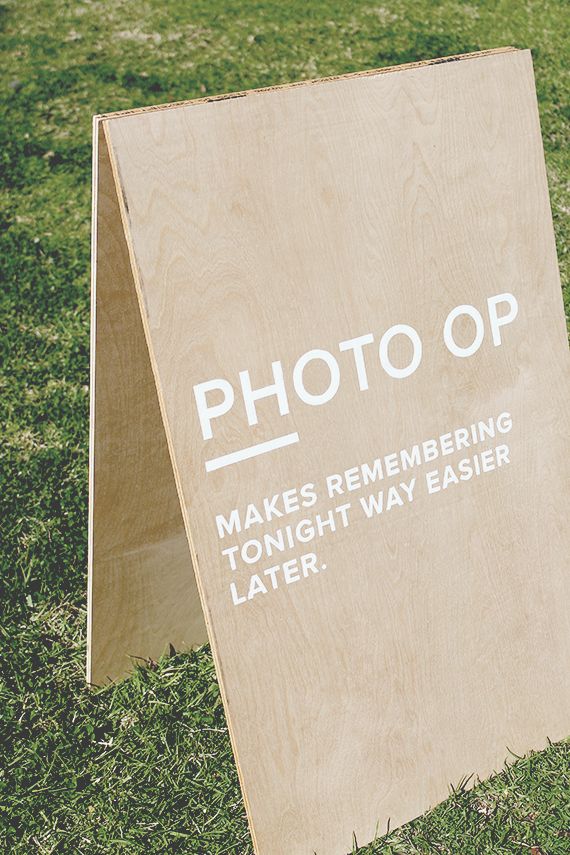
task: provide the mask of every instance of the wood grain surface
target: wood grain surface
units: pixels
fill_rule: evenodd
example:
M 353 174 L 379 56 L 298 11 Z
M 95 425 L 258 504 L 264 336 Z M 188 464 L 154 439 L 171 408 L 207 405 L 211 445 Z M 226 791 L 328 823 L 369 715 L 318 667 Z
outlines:
M 570 718 L 569 530 L 565 516 L 570 498 L 568 350 L 530 52 L 506 50 L 101 118 L 117 192 L 100 176 L 96 383 L 94 530 L 108 544 L 93 556 L 91 655 L 94 675 L 121 671 L 120 616 L 140 624 L 141 644 L 168 625 L 174 603 L 181 637 L 195 641 L 184 615 L 196 603 L 167 456 L 168 448 L 256 850 L 263 855 L 342 855 L 380 832 L 409 820 L 446 796 L 449 785 L 472 773 L 484 776 L 501 767 L 510 750 L 520 753 L 568 735 Z M 505 412 L 512 420 L 508 433 L 372 485 L 328 497 L 325 478 L 334 473 L 354 482 L 362 465 Z M 338 525 L 315 540 L 231 570 L 224 547 L 256 551 L 249 541 L 333 509 Z M 313 483 L 317 503 L 220 539 L 215 516 L 246 508 Z M 293 377 L 300 356 L 314 349 L 333 354 L 341 370 L 338 392 L 322 406 L 307 405 L 295 392 Z M 418 369 L 403 379 L 388 376 L 377 352 L 383 333 L 398 323 L 416 329 L 424 346 Z M 508 464 L 430 494 L 425 473 L 498 445 L 508 443 Z M 484 322 L 484 340 L 472 357 L 455 357 L 443 343 L 444 320 L 455 306 L 474 306 Z M 196 409 L 195 386 L 220 377 L 235 389 L 235 406 L 212 422 L 213 437 L 205 440 Z M 256 401 L 257 424 L 249 424 L 238 377 L 246 369 L 255 388 L 270 384 L 275 361 L 281 362 L 290 411 L 282 415 L 275 396 Z M 358 500 L 416 476 L 414 499 L 367 519 Z M 206 462 L 279 436 L 299 434 L 298 443 L 208 472 Z M 519 312 L 495 343 L 489 321 L 488 297 L 513 293 Z M 235 605 L 230 586 L 247 595 L 250 576 L 279 564 L 278 586 Z M 363 352 L 369 388 L 358 388 L 355 359 L 338 344 L 365 334 L 375 339 Z M 285 581 L 284 562 L 315 552 L 319 568 Z M 305 373 L 306 388 L 317 395 L 331 379 L 323 362 L 313 361 Z M 459 317 L 453 332 L 463 348 L 473 339 L 473 320 Z M 395 365 L 407 365 L 410 348 L 400 337 L 388 351 Z M 351 504 L 349 526 L 338 523 L 341 503 Z M 130 569 L 131 541 L 139 563 L 140 577 Z M 123 230 L 134 276 L 128 276 Z M 137 298 L 148 354 L 134 304 Z

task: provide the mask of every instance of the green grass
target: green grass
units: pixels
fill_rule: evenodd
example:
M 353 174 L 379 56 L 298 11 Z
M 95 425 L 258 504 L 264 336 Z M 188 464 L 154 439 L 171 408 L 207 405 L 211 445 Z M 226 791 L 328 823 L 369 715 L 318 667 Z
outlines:
M 511 44 L 533 50 L 553 212 L 567 310 L 570 306 L 568 239 L 568 200 L 570 116 L 563 97 L 568 91 L 568 9 L 564 1 L 478 2 L 387 0 L 386 4 L 287 0 L 281 3 L 208 1 L 186 2 L 16 0 L 0 6 L 4 62 L 0 94 L 1 221 L 2 477 L 0 512 L 3 545 L 0 569 L 0 851 L 20 853 L 248 853 L 252 851 L 209 650 L 173 656 L 117 686 L 91 693 L 84 686 L 87 486 L 89 277 L 91 115 L 96 113 Z M 361 852 L 369 853 L 523 853 L 552 855 L 570 852 L 570 745 L 567 741 L 518 761 L 471 792 L 459 786 L 439 808 Z

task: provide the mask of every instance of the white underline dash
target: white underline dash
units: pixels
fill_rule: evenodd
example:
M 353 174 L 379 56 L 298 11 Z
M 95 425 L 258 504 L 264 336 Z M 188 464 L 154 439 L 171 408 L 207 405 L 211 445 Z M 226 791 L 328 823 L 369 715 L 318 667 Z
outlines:
M 229 453 L 206 461 L 205 466 L 207 472 L 209 472 L 270 452 L 299 442 L 299 435 L 296 431 L 279 437 L 244 448 L 235 452 Z

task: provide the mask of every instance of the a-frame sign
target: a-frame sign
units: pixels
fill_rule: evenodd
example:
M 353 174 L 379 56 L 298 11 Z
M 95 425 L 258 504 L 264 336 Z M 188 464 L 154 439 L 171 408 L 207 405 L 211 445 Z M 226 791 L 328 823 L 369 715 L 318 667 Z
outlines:
M 379 830 L 407 821 L 446 796 L 448 785 L 473 772 L 483 777 L 502 765 L 508 749 L 522 753 L 570 731 L 570 575 L 569 357 L 530 52 L 505 49 L 95 118 L 93 348 L 88 679 L 98 684 L 126 673 L 132 656 L 157 657 L 171 642 L 178 650 L 210 639 L 256 851 L 264 855 L 341 855 Z

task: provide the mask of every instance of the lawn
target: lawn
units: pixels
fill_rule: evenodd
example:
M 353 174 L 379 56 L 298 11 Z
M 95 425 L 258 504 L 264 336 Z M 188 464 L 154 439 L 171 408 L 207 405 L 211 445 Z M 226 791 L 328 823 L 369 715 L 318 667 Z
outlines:
M 570 308 L 568 185 L 570 174 L 568 91 L 570 18 L 565 0 L 483 2 L 387 0 L 386 4 L 288 0 L 284 3 L 160 0 L 14 0 L 0 5 L 4 68 L 1 86 L 1 379 L 2 425 L 0 603 L 0 851 L 13 853 L 194 853 L 198 855 L 252 852 L 210 651 L 173 655 L 117 685 L 92 692 L 84 686 L 89 352 L 89 283 L 92 114 L 513 44 L 532 48 L 554 220 L 567 312 Z M 524 758 L 510 757 L 507 767 L 490 781 L 470 790 L 467 780 L 454 783 L 449 799 L 430 813 L 358 852 L 364 853 L 419 853 L 560 855 L 570 852 L 570 742 L 563 742 Z

